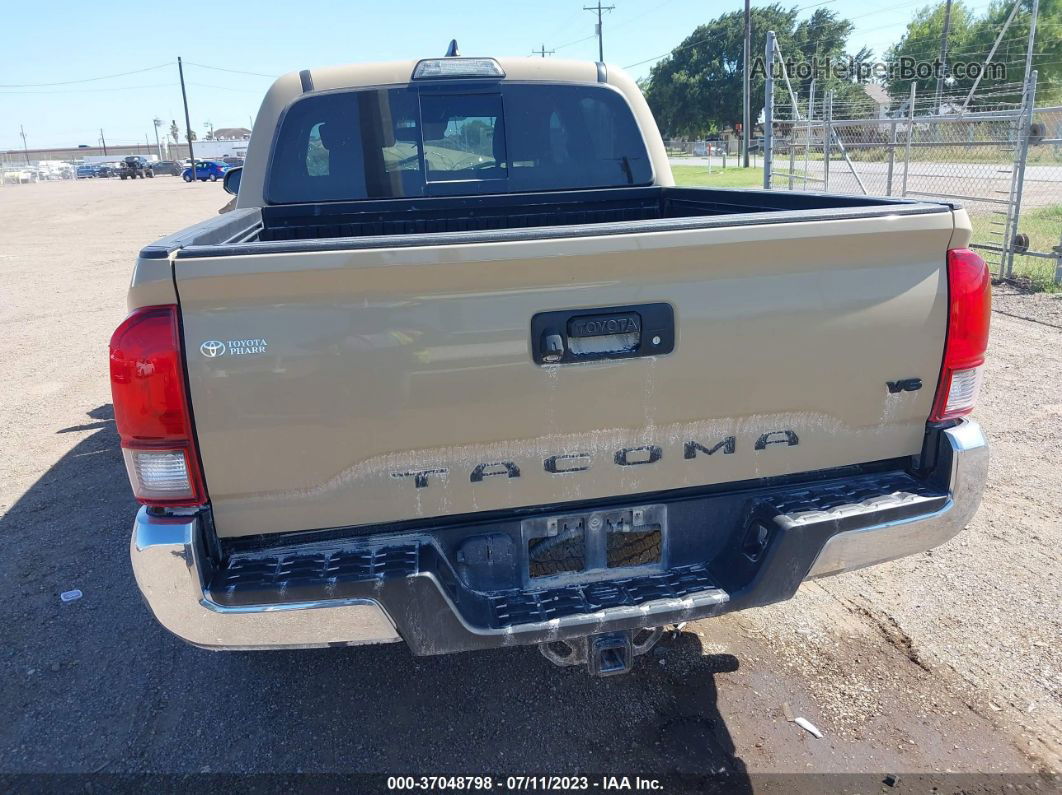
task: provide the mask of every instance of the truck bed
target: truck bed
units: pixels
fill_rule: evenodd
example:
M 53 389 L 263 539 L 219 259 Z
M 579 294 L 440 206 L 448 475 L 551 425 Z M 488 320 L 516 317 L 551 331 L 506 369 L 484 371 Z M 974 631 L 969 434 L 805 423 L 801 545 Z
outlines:
M 318 205 L 271 206 L 263 209 L 263 227 L 258 240 L 267 241 L 321 239 L 530 228 L 639 221 L 714 217 L 748 213 L 774 213 L 795 210 L 831 210 L 888 205 L 885 200 L 776 192 L 664 187 L 578 191 L 462 197 L 441 197 Z
M 892 199 L 793 192 L 685 187 L 639 187 L 538 193 L 402 199 L 267 206 L 260 209 L 236 210 L 162 239 L 142 250 L 142 258 L 162 258 L 181 248 L 183 256 L 217 256 L 270 251 L 326 250 L 431 245 L 444 241 L 465 243 L 673 230 L 787 222 L 826 220 L 949 211 L 950 205 Z

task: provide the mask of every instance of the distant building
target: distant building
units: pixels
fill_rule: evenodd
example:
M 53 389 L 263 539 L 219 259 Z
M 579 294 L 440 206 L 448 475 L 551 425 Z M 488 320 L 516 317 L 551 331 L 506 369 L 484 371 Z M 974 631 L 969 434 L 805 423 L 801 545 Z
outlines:
M 158 149 L 153 141 L 149 144 L 142 143 L 123 145 L 117 144 L 107 146 L 106 154 L 101 146 L 80 146 L 2 150 L 0 154 L 0 164 L 13 164 L 51 160 L 97 162 L 116 161 L 127 155 L 140 155 L 150 159 L 158 157 Z
M 241 127 L 234 128 L 214 128 L 214 140 L 249 140 L 251 134 L 251 130 Z
M 877 118 L 883 119 L 888 117 L 888 112 L 892 102 L 891 97 L 883 87 L 877 84 L 867 83 L 862 86 L 865 94 L 874 102 L 877 107 Z
M 0 150 L 0 165 L 16 165 L 50 160 L 93 163 L 117 161 L 128 155 L 139 155 L 151 160 L 183 160 L 189 157 L 187 142 L 175 143 L 167 136 L 160 138 L 159 145 L 153 140 L 144 143 L 124 144 L 111 144 L 104 148 L 99 146 L 75 145 L 60 147 Z M 245 157 L 252 130 L 240 127 L 214 129 L 214 138 L 210 140 L 198 139 L 193 144 L 197 158 Z
M 193 143 L 194 153 L 197 159 L 206 159 L 226 157 L 247 157 L 248 139 L 224 140 L 213 139 L 211 140 L 198 140 Z

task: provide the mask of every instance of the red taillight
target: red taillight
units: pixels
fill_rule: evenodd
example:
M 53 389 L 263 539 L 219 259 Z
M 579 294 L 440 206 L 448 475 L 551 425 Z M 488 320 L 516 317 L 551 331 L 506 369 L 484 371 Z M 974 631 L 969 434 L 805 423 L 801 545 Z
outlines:
M 110 374 L 115 419 L 131 484 L 138 500 L 145 505 L 172 506 L 202 505 L 206 500 L 194 442 L 181 362 L 181 349 L 176 305 L 142 307 L 126 318 L 113 334 L 110 343 Z
M 980 256 L 968 249 L 948 250 L 947 270 L 948 276 L 949 304 L 948 324 L 943 363 L 930 421 L 939 421 L 959 417 L 971 412 L 978 395 L 988 341 L 991 310 L 991 280 L 987 266 Z

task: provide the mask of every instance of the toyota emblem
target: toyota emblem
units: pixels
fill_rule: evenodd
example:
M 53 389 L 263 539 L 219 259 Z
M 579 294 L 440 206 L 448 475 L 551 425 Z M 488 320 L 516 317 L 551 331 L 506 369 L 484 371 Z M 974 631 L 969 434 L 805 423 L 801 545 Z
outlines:
M 226 347 L 225 343 L 217 340 L 209 340 L 202 343 L 200 347 L 200 351 L 205 357 L 214 358 L 221 356 L 226 352 Z

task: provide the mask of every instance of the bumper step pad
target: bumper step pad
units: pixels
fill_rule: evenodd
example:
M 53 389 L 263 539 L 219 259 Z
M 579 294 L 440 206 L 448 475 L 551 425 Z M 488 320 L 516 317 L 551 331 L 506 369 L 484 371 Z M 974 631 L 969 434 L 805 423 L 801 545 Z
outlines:
M 884 511 L 904 516 L 933 513 L 946 503 L 947 495 L 905 474 L 892 474 L 830 484 L 819 484 L 804 489 L 787 491 L 771 497 L 764 502 L 778 512 L 777 520 L 790 527 L 804 526 L 821 522 L 858 522 L 861 517 L 872 514 L 881 519 Z
M 274 602 L 310 601 L 342 598 L 354 595 L 348 592 L 351 585 L 383 578 L 404 578 L 416 574 L 419 569 L 419 543 L 409 543 L 404 545 L 361 549 L 300 550 L 296 548 L 270 553 L 232 555 L 226 560 L 223 568 L 215 572 L 209 587 L 211 598 L 223 606 L 236 606 Z
M 642 577 L 577 584 L 543 590 L 524 591 L 515 589 L 488 596 L 495 625 L 506 626 L 548 621 L 574 615 L 584 615 L 611 608 L 639 605 L 661 599 L 683 599 L 693 594 L 716 589 L 705 565 L 678 566 L 666 572 Z

